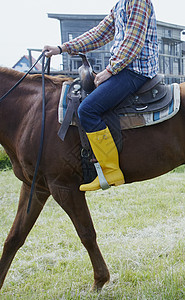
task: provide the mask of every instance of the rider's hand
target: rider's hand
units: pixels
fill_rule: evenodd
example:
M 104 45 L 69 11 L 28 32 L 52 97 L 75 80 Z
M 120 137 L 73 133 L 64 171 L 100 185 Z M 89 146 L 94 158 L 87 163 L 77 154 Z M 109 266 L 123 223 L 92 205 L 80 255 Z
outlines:
M 60 49 L 56 46 L 50 46 L 46 45 L 46 47 L 45 45 L 42 51 L 44 51 L 42 52 L 46 51 L 45 54 L 45 56 L 49 58 L 50 57 L 53 55 L 61 54 L 60 53 Z
M 58 46 L 51 46 L 48 45 L 44 46 L 44 47 L 42 51 L 46 51 L 45 54 L 45 56 L 49 58 L 50 57 L 53 55 L 55 55 L 60 54 L 60 50 Z M 62 52 L 66 52 L 67 49 L 66 48 L 63 44 L 61 47 L 62 48 Z
M 96 87 L 97 87 L 102 83 L 108 79 L 113 75 L 105 69 L 106 70 L 104 70 L 96 75 L 94 82 Z

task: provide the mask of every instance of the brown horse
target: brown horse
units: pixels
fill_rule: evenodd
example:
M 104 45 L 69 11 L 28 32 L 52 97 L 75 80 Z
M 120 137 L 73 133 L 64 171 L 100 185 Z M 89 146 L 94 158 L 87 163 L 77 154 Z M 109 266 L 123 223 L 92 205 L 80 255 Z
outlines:
M 94 271 L 94 282 L 93 289 L 100 289 L 109 279 L 109 272 L 96 241 L 96 234 L 85 198 L 85 193 L 79 191 L 79 186 L 82 182 L 82 174 L 80 158 L 80 143 L 77 129 L 71 126 L 63 143 L 57 135 L 60 126 L 57 119 L 57 110 L 62 84 L 66 79 L 55 78 L 46 76 L 46 122 L 43 152 L 30 211 L 27 215 L 27 210 L 30 188 L 36 163 L 41 129 L 42 99 L 41 76 L 37 75 L 30 75 L 5 99 L 0 104 L 0 142 L 10 157 L 15 175 L 22 181 L 22 185 L 17 213 L 12 227 L 5 242 L 0 263 L 0 287 L 2 287 L 4 280 L 15 254 L 23 244 L 45 204 L 47 199 L 51 195 L 70 217 L 82 242 L 89 254 Z M 126 183 L 153 178 L 169 171 L 185 162 L 185 82 L 181 87 L 181 98 L 182 102 L 180 110 L 176 116 L 169 120 L 154 126 L 123 131 L 123 150 L 120 155 L 120 165 L 125 175 Z M 0 68 L 0 97 L 4 95 L 24 74 L 4 68 Z

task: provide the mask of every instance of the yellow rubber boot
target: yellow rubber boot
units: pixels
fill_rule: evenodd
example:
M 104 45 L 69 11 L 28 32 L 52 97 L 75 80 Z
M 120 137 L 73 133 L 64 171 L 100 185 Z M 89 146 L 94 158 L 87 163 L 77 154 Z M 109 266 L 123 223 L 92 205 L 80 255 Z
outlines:
M 107 128 L 100 131 L 89 133 L 87 133 L 88 138 L 92 148 L 93 152 L 101 167 L 105 177 L 109 185 L 116 185 L 114 186 L 120 185 L 125 183 L 124 177 L 122 172 L 119 167 L 119 161 L 117 148 L 115 144 L 111 134 L 108 128 L 109 127 L 105 127 Z M 80 186 L 80 190 L 83 191 L 92 191 L 97 190 L 101 188 L 100 185 L 98 177 L 96 177 L 95 180 L 88 184 L 84 184 Z

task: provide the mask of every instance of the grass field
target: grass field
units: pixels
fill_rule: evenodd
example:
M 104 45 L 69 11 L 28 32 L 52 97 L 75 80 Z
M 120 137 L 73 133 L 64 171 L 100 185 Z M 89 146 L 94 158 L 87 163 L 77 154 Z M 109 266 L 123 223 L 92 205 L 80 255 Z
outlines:
M 100 294 L 91 294 L 89 290 L 93 282 L 93 274 L 89 258 L 78 237 L 68 217 L 56 203 L 50 198 L 25 244 L 19 251 L 13 262 L 0 294 L 0 300 L 11 299 L 62 299 L 150 299 L 185 299 L 185 173 L 178 168 L 178 172 L 173 172 L 152 180 L 110 189 L 106 191 L 98 191 L 87 194 L 87 199 L 97 233 L 99 245 L 111 273 L 110 283 L 106 285 Z M 20 183 L 14 176 L 12 171 L 0 172 L 0 251 L 2 251 L 3 244 L 14 218 L 18 202 Z

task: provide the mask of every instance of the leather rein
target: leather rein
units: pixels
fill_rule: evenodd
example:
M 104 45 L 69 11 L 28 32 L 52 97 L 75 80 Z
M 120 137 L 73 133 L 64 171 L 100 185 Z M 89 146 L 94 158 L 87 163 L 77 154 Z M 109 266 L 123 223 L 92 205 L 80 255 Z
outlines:
M 45 51 L 43 52 L 42 52 L 38 59 L 36 61 L 22 78 L 8 91 L 0 98 L 0 102 L 1 102 L 18 86 L 32 70 L 42 57 L 42 115 L 41 130 L 40 143 L 39 148 L 36 165 L 33 178 L 32 180 L 31 189 L 29 197 L 28 205 L 27 209 L 27 213 L 29 213 L 31 205 L 32 199 L 36 181 L 37 174 L 41 159 L 43 148 L 44 137 L 45 121 L 45 80 L 44 75 L 47 68 L 47 74 L 51 73 L 50 72 L 50 57 L 47 61 L 45 66 L 45 53 L 47 51 Z

